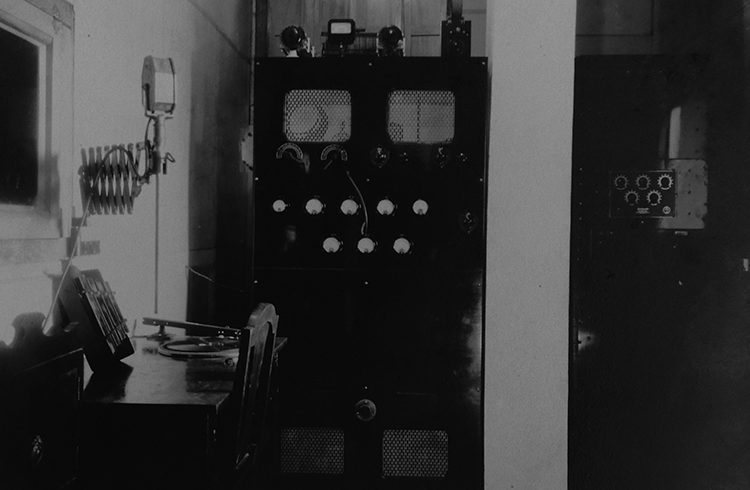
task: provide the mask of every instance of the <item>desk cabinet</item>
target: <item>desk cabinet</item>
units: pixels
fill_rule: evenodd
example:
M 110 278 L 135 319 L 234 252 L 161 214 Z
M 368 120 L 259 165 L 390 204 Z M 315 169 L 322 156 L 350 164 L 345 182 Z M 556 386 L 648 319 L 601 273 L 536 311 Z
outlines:
M 81 439 L 80 452 L 82 485 L 84 489 L 121 488 L 160 488 L 200 489 L 213 488 L 220 472 L 221 450 L 224 446 L 222 436 L 228 432 L 222 428 L 228 421 L 228 400 L 232 387 L 234 368 L 220 361 L 190 360 L 176 360 L 157 354 L 155 343 L 139 340 L 135 355 L 125 360 L 119 372 L 95 373 L 87 382 L 81 405 Z

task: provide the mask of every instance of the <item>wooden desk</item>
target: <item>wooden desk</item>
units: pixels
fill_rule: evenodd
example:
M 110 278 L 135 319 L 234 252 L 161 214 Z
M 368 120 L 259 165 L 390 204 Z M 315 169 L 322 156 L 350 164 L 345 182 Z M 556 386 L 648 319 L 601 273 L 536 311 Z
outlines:
M 121 369 L 114 373 L 87 373 L 81 407 L 80 471 L 84 488 L 161 488 L 200 489 L 214 488 L 222 464 L 226 444 L 232 428 L 228 400 L 233 387 L 234 367 L 221 360 L 177 360 L 157 353 L 158 343 L 144 339 L 134 339 L 136 354 L 125 359 Z M 275 351 L 281 348 L 285 340 L 279 339 Z

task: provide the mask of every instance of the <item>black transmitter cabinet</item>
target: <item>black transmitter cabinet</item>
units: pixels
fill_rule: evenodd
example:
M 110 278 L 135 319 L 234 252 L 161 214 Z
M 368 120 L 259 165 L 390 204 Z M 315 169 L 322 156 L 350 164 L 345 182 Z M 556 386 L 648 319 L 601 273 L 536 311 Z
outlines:
M 261 59 L 255 64 L 255 278 L 254 301 L 273 301 L 280 313 L 279 334 L 289 338 L 280 375 L 279 488 L 297 488 L 311 482 L 342 487 L 482 489 L 482 408 L 486 195 L 487 64 L 484 58 L 342 58 L 316 59 Z

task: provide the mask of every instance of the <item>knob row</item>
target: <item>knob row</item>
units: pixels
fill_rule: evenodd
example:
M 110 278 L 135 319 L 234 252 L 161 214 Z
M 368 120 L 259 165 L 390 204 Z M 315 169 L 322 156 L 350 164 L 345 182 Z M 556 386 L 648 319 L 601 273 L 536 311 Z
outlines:
M 389 216 L 394 215 L 398 207 L 391 199 L 384 198 L 378 202 L 376 208 L 378 213 L 383 216 Z M 313 197 L 308 200 L 305 205 L 305 210 L 308 214 L 313 216 L 322 214 L 326 206 L 319 198 Z M 361 207 L 359 203 L 352 198 L 347 198 L 341 202 L 339 208 L 342 214 L 347 215 L 354 215 L 358 213 Z M 429 205 L 424 199 L 418 199 L 413 202 L 412 207 L 413 213 L 419 216 L 423 216 L 427 214 L 429 210 Z M 284 213 L 291 205 L 282 199 L 277 199 L 272 204 L 273 211 L 277 213 Z
M 343 251 L 343 242 L 338 238 L 334 236 L 330 236 L 323 241 L 322 246 L 323 250 L 328 253 L 333 254 Z M 413 245 L 411 241 L 404 237 L 396 238 L 391 246 L 394 252 L 400 255 L 408 254 L 412 249 Z M 377 243 L 371 237 L 363 237 L 358 240 L 357 247 L 358 251 L 363 254 L 369 254 L 375 251 L 377 247 Z

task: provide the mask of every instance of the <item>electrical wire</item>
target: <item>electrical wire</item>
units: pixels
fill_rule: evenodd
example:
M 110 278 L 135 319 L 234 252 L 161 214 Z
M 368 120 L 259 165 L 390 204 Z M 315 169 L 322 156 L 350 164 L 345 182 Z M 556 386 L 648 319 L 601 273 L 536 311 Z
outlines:
M 91 204 L 93 193 L 90 193 L 85 204 L 81 220 L 76 230 L 76 235 L 71 253 L 65 262 L 67 262 L 60 279 L 47 314 L 43 320 L 41 328 L 43 333 L 47 333 L 46 327 L 61 293 L 62 287 L 72 265 L 73 259 L 77 254 L 80 243 L 81 229 L 85 224 L 90 214 Z M 132 155 L 124 146 L 116 146 L 107 151 L 101 160 L 97 173 L 92 181 L 97 182 L 104 168 L 103 163 L 108 159 L 110 155 L 116 151 L 120 151 L 124 153 L 128 156 L 131 166 L 134 165 Z
M 348 179 L 354 188 L 359 198 L 364 214 L 364 221 L 362 226 L 360 230 L 361 234 L 366 236 L 369 228 L 369 219 L 366 202 L 360 189 L 351 175 L 348 169 L 346 169 L 345 172 Z
M 214 279 L 207 275 L 201 273 L 189 266 L 185 266 L 186 270 L 191 273 L 206 280 L 212 284 L 231 291 L 240 293 L 245 294 L 251 294 L 251 291 L 238 288 L 226 285 L 218 282 Z

